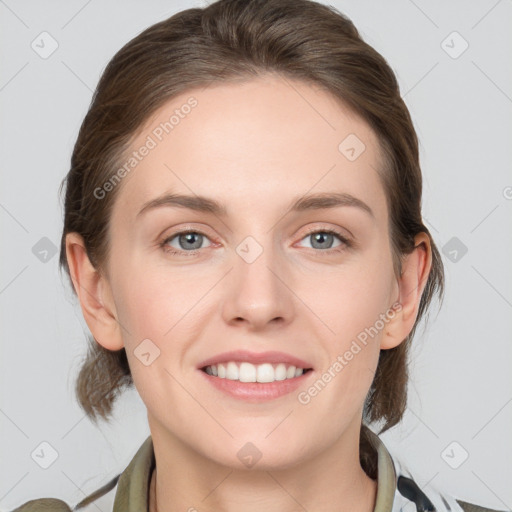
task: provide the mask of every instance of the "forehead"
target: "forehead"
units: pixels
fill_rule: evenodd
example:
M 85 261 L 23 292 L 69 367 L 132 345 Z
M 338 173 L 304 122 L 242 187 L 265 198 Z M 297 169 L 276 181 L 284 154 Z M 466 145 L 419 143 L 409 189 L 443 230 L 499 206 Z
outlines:
M 372 204 L 373 210 L 385 209 L 385 199 L 377 171 L 382 163 L 378 139 L 368 125 L 332 95 L 306 83 L 269 75 L 246 81 L 214 83 L 202 88 L 192 89 L 171 99 L 155 112 L 134 139 L 124 159 L 126 171 L 113 214 L 122 210 L 125 218 L 132 221 L 143 204 L 167 191 L 211 197 L 227 205 L 228 213 L 231 209 L 274 205 L 278 208 L 289 203 L 290 199 L 311 192 L 346 192 Z

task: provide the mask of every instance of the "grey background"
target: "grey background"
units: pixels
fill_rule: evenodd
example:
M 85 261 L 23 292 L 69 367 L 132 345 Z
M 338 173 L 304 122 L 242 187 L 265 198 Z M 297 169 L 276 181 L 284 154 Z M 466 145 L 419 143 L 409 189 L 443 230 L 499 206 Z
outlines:
M 350 0 L 330 3 L 351 17 L 366 40 L 382 53 L 396 72 L 419 136 L 425 185 L 423 213 L 440 249 L 446 247 L 447 298 L 438 316 L 433 315 L 425 333 L 420 330 L 414 344 L 408 409 L 402 424 L 382 436 L 391 452 L 407 465 L 420 486 L 433 485 L 463 499 L 503 510 L 512 508 L 512 387 L 511 366 L 512 300 L 512 182 L 510 146 L 512 121 L 511 0 L 459 1 L 394 0 L 386 2 Z M 120 400 L 112 423 L 94 426 L 79 409 L 73 394 L 74 379 L 84 351 L 86 326 L 71 290 L 57 271 L 57 254 L 41 252 L 58 245 L 63 221 L 57 190 L 66 173 L 74 141 L 102 69 L 120 47 L 146 27 L 182 9 L 205 4 L 200 1 L 26 1 L 0 0 L 0 86 L 2 163 L 0 206 L 2 261 L 0 268 L 1 362 L 0 444 L 1 448 L 0 507 L 6 511 L 27 500 L 45 496 L 59 497 L 72 505 L 123 470 L 149 432 L 143 404 L 134 390 Z M 45 441 L 55 448 L 59 458 L 47 469 L 41 468 L 30 455 Z M 59 43 L 56 51 L 44 60 L 30 45 L 40 43 L 43 30 Z M 463 457 L 465 449 L 470 456 L 456 469 Z

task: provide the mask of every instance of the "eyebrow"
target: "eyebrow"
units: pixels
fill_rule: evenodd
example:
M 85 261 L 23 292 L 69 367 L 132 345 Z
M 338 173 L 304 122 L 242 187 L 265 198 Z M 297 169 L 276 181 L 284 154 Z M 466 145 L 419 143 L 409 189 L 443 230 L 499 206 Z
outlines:
M 227 216 L 227 210 L 225 206 L 213 199 L 202 196 L 195 195 L 195 196 L 179 194 L 166 193 L 145 203 L 137 214 L 137 218 L 146 212 L 161 207 L 178 207 L 185 208 L 200 212 L 213 214 L 219 216 Z M 373 211 L 366 203 L 352 195 L 347 193 L 330 193 L 324 192 L 303 196 L 296 199 L 290 204 L 287 210 L 299 212 L 311 210 L 324 209 L 347 206 L 358 208 L 375 218 Z

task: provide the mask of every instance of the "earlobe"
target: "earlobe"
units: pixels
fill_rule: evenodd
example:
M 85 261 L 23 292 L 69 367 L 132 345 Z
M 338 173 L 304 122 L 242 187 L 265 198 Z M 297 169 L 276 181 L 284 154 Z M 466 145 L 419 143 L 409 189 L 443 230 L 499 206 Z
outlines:
M 124 347 L 120 327 L 116 317 L 115 305 L 110 292 L 110 286 L 106 278 L 99 273 L 91 263 L 87 254 L 83 238 L 77 233 L 67 233 L 66 238 L 66 255 L 74 288 L 80 303 L 84 318 L 95 340 L 106 349 L 113 350 L 118 350 Z
M 416 320 L 421 299 L 422 294 L 428 279 L 430 273 L 432 262 L 432 254 L 431 250 L 430 239 L 427 233 L 422 232 L 415 236 L 414 246 L 414 250 L 404 258 L 402 265 L 402 275 L 397 279 L 398 289 L 398 302 L 400 306 L 396 311 L 395 317 L 391 321 L 385 330 L 381 343 L 381 349 L 389 349 L 397 346 L 404 341 L 411 331 Z

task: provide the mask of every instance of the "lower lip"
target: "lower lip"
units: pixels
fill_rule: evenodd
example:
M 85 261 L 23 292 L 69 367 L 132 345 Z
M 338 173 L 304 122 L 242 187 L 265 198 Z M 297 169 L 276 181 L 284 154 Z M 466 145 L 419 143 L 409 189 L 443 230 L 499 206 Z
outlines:
M 269 383 L 264 383 L 252 382 L 248 383 L 212 376 L 201 370 L 198 370 L 207 380 L 212 385 L 221 391 L 235 398 L 255 403 L 267 401 L 275 399 L 293 392 L 313 373 L 312 370 L 302 374 L 301 376 Z

